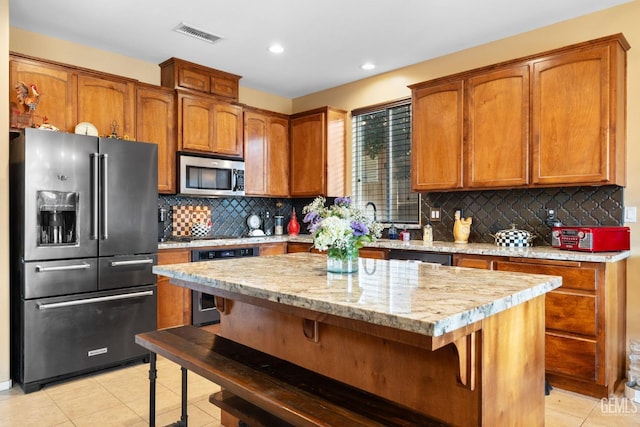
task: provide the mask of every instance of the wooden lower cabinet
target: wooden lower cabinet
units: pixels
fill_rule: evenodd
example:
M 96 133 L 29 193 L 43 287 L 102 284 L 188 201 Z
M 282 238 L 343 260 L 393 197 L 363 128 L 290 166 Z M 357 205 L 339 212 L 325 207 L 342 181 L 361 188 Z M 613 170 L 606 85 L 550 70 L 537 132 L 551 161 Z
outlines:
M 280 243 L 273 243 L 261 244 L 259 247 L 259 256 L 281 255 L 287 253 L 287 242 L 282 242 Z
M 474 255 L 454 255 L 454 265 L 467 267 L 559 276 L 563 277 L 563 286 L 545 295 L 545 308 L 546 335 L 545 342 L 545 362 L 546 378 L 552 386 L 600 398 L 608 397 L 624 378 L 626 366 L 626 337 L 626 261 L 603 263 L 482 256 Z
M 191 324 L 191 303 L 190 290 L 170 284 L 168 277 L 157 275 L 157 286 L 158 290 L 157 299 L 157 305 L 158 309 L 157 318 L 157 328 L 160 329 L 171 327 Z M 176 249 L 174 250 L 160 250 L 158 253 L 158 265 L 163 265 L 190 262 L 190 249 Z

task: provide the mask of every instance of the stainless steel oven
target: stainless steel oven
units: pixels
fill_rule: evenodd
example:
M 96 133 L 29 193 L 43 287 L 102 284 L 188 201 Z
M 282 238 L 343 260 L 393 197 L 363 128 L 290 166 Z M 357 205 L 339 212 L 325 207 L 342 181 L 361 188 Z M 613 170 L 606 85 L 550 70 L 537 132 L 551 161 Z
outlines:
M 216 308 L 214 296 L 206 293 L 192 291 L 192 324 L 198 326 L 217 323 L 220 323 L 220 315 Z M 194 250 L 191 254 L 191 261 L 195 262 L 212 261 L 238 257 L 250 257 L 259 255 L 259 247 L 245 247 L 243 248 Z

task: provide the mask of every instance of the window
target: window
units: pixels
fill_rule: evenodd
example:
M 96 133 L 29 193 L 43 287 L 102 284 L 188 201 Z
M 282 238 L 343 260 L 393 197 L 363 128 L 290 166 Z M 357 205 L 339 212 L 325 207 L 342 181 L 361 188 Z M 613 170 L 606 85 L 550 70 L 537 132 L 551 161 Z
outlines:
M 384 223 L 409 224 L 420 222 L 420 194 L 411 192 L 411 103 L 409 98 L 399 101 L 352 111 L 353 141 L 353 199 L 358 205 L 364 207 L 370 202 L 375 206 L 377 220 Z

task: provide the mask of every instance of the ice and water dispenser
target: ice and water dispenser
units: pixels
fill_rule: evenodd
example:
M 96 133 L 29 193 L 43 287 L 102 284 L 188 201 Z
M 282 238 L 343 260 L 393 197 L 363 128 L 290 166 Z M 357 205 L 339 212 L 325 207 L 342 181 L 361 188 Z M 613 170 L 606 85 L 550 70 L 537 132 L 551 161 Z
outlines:
M 38 246 L 67 245 L 77 244 L 77 227 L 78 199 L 78 192 L 44 191 L 37 191 L 37 198 L 38 222 L 39 231 L 38 236 Z

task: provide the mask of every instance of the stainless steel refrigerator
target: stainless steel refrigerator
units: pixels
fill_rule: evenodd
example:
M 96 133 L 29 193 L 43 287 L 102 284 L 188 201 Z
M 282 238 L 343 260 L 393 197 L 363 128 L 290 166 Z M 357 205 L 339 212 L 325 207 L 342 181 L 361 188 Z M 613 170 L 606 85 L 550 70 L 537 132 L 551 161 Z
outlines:
M 78 375 L 147 358 L 147 353 L 133 341 L 136 333 L 156 329 L 157 290 L 155 275 L 150 271 L 157 260 L 157 145 L 34 129 L 26 129 L 10 137 L 11 321 L 11 360 L 13 380 L 27 392 L 38 390 L 45 384 Z

